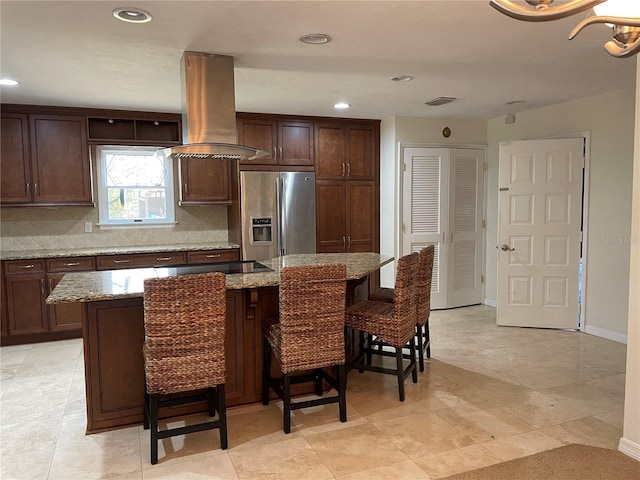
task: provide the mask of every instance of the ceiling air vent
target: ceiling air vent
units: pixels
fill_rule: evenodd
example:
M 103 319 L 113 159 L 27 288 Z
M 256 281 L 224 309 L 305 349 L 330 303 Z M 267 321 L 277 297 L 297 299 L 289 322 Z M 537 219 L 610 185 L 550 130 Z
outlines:
M 438 106 L 446 104 L 453 102 L 457 98 L 453 97 L 438 97 L 424 103 L 425 105 L 432 106 Z

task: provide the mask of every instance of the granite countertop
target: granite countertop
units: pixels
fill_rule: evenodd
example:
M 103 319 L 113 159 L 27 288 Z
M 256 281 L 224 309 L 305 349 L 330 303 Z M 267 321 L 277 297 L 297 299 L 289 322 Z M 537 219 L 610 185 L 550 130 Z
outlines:
M 53 258 L 87 256 L 119 254 L 144 253 L 166 252 L 181 251 L 193 251 L 219 249 L 228 249 L 239 248 L 238 244 L 222 241 L 223 242 L 174 244 L 168 245 L 140 246 L 104 247 L 96 247 L 84 248 L 26 250 L 0 251 L 0 260 L 18 260 L 42 258 Z
M 143 284 L 145 279 L 166 276 L 169 269 L 162 267 L 101 271 L 66 273 L 45 301 L 49 304 L 84 302 L 122 299 L 127 298 L 141 298 L 143 294 Z M 245 274 L 230 274 L 226 276 L 227 289 L 259 288 L 279 285 L 281 268 L 291 266 L 314 265 L 333 263 L 344 263 L 347 267 L 347 279 L 354 280 L 363 278 L 393 260 L 393 257 L 374 253 L 344 253 L 340 254 L 307 254 L 289 255 L 260 262 L 274 271 Z

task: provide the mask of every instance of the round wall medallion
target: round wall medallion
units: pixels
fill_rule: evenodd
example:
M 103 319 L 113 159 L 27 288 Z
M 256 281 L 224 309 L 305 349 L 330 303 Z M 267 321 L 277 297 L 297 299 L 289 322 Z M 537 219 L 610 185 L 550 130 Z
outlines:
M 445 127 L 442 132 L 443 136 L 446 138 L 450 137 L 451 133 L 451 131 L 449 127 Z

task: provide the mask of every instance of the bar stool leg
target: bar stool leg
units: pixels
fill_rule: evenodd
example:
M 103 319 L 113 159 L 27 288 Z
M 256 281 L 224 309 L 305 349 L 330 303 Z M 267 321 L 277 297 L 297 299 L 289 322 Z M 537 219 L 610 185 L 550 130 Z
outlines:
M 344 423 L 347 421 L 346 402 L 346 369 L 344 364 L 342 365 L 338 365 L 338 369 L 339 399 L 339 405 L 340 421 Z
M 263 352 L 263 361 L 262 384 L 262 405 L 269 405 L 270 374 L 271 368 L 271 346 L 266 337 L 264 341 Z
M 225 386 L 224 384 L 220 384 L 215 387 L 217 399 L 217 408 L 219 419 L 220 440 L 221 448 L 224 450 L 228 448 L 227 421 L 226 414 Z
M 403 360 L 402 347 L 396 347 L 396 367 L 398 382 L 399 400 L 404 402 L 405 398 L 404 382 L 403 365 Z M 415 349 L 412 353 L 415 355 Z M 414 360 L 415 363 L 415 357 Z
M 416 350 L 415 343 L 415 338 L 412 338 L 410 342 L 410 347 L 412 362 L 411 361 L 412 373 L 412 379 L 413 383 L 417 383 L 418 379 L 418 375 L 416 362 L 415 357 L 415 348 Z
M 315 392 L 317 396 L 322 396 L 323 394 L 323 387 L 322 383 L 321 369 L 316 369 L 315 372 L 315 384 L 316 392 Z
M 150 411 L 149 415 L 150 417 L 151 439 L 151 464 L 157 464 L 158 460 L 158 414 L 159 406 L 158 408 L 159 394 L 150 394 Z
M 418 325 L 416 325 L 417 339 L 417 345 L 419 361 L 420 372 L 424 372 L 424 358 L 423 343 L 422 326 Z
M 426 347 L 426 354 L 427 358 L 431 358 L 430 336 L 429 327 L 429 323 L 428 319 L 425 323 L 424 328 Z
M 290 390 L 291 382 L 291 378 L 290 374 L 284 374 L 283 379 L 283 385 L 284 397 L 283 401 L 284 431 L 287 435 L 291 430 L 291 394 Z

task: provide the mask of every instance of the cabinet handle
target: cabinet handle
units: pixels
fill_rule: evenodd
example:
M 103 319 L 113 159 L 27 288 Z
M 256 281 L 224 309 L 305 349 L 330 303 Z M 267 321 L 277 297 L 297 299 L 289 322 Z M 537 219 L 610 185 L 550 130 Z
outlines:
M 117 264 L 121 264 L 128 263 L 131 261 L 127 259 L 124 260 L 113 260 L 113 263 Z
M 217 258 L 221 257 L 221 254 L 208 254 L 207 253 L 206 258 Z
M 184 185 L 184 190 L 185 194 L 188 194 L 188 185 L 186 182 Z
M 169 261 L 173 258 L 170 256 L 168 257 L 157 257 L 156 260 L 159 261 Z
M 52 278 L 48 278 L 49 284 L 49 291 L 51 292 L 53 290 L 54 286 L 53 287 L 53 282 Z
M 44 297 L 45 294 L 44 279 L 40 279 L 41 288 L 41 292 Z
M 283 158 L 283 149 L 281 145 L 279 148 L 279 159 L 282 160 Z
M 347 236 L 347 239 L 348 251 L 350 251 L 351 245 L 351 240 L 350 236 L 351 235 Z
M 344 177 L 345 175 L 345 167 L 346 169 L 345 163 L 340 164 L 342 165 L 342 169 L 341 176 Z
M 31 194 L 30 189 L 30 183 L 26 183 L 26 189 L 27 197 L 30 197 Z
M 81 264 L 78 262 L 66 262 L 62 265 L 70 267 L 71 266 L 77 266 Z
M 22 269 L 30 269 L 35 267 L 35 265 L 33 264 L 29 264 L 27 265 L 22 265 L 17 267 L 17 268 Z
M 38 195 L 38 182 L 35 182 L 34 185 L 34 194 L 37 195 Z
M 343 250 L 346 250 L 346 237 L 344 236 L 342 236 L 343 242 Z
M 349 177 L 350 175 L 351 170 L 350 163 L 347 163 L 347 175 L 345 176 Z

